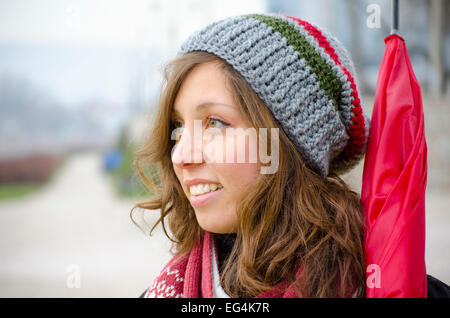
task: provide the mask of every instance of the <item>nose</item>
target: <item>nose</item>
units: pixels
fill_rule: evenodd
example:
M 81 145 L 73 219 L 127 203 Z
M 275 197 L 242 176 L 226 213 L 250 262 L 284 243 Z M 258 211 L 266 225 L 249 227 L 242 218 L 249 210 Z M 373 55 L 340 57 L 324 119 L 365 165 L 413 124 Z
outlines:
M 172 163 L 176 166 L 180 168 L 186 168 L 193 165 L 203 163 L 202 140 L 201 130 L 199 132 L 191 127 L 187 126 L 183 128 L 176 128 L 172 133 L 172 140 L 180 139 L 174 146 L 171 153 Z

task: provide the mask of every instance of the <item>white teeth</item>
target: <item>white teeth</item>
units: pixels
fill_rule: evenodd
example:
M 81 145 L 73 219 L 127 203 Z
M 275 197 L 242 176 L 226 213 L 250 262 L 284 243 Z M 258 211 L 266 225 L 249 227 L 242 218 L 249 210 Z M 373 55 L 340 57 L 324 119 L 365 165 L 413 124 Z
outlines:
M 224 187 L 220 184 L 199 184 L 197 185 L 196 185 L 189 187 L 190 193 L 193 195 L 199 195 L 210 192 L 211 191 L 215 191 L 218 189 L 220 189 Z

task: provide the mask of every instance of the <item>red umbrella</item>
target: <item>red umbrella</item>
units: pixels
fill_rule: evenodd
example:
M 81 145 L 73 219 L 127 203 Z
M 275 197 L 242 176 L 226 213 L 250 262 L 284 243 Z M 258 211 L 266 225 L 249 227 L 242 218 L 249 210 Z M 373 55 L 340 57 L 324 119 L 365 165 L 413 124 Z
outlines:
M 412 68 L 404 39 L 396 33 L 385 38 L 385 51 L 378 77 L 369 138 L 364 165 L 361 198 L 366 228 L 364 239 L 365 258 L 367 270 L 366 297 L 427 297 L 427 282 L 425 260 L 425 194 L 427 175 L 427 149 L 424 131 L 424 118 L 420 88 Z

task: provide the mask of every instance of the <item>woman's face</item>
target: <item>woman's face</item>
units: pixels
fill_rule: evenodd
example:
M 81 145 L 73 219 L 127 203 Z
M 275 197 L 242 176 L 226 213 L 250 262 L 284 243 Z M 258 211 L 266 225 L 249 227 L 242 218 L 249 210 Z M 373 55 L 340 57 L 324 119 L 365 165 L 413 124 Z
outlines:
M 230 233 L 235 232 L 237 225 L 237 216 L 236 205 L 241 199 L 242 193 L 260 176 L 260 165 L 258 160 L 250 159 L 249 152 L 250 137 L 245 136 L 246 129 L 250 127 L 241 114 L 234 100 L 226 78 L 216 62 L 208 62 L 196 66 L 185 78 L 176 97 L 172 113 L 172 123 L 178 132 L 178 140 L 172 152 L 172 161 L 175 173 L 180 182 L 186 195 L 194 209 L 198 223 L 205 230 L 215 233 Z M 231 128 L 234 135 L 230 134 L 231 138 L 225 138 L 227 128 Z M 244 161 L 237 159 L 243 155 Z M 243 128 L 239 132 L 236 128 Z M 252 146 L 251 151 L 256 151 Z

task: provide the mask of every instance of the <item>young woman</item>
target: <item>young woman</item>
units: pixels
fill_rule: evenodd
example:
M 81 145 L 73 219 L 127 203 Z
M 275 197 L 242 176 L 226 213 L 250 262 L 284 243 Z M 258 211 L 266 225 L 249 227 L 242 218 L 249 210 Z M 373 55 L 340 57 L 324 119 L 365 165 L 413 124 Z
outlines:
M 160 223 L 168 237 L 173 240 L 176 253 L 145 293 L 145 297 L 363 297 L 365 289 L 365 271 L 362 240 L 363 228 L 359 195 L 350 189 L 338 175 L 353 167 L 363 157 L 369 133 L 369 120 L 363 113 L 358 95 L 354 68 L 349 54 L 337 39 L 310 23 L 289 16 L 252 14 L 228 18 L 209 25 L 187 39 L 176 58 L 168 63 L 158 112 L 151 137 L 137 154 L 136 167 L 145 184 L 156 191 L 157 196 L 151 200 L 137 204 L 135 208 L 161 211 Z M 156 185 L 148 167 L 158 163 L 160 183 Z

